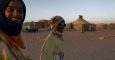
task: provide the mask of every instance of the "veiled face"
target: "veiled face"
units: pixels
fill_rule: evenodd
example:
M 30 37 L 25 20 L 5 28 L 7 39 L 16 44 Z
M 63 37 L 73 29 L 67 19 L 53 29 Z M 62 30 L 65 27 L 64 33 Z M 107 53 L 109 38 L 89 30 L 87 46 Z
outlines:
M 6 18 L 7 18 L 12 21 L 16 23 L 20 23 L 23 19 L 24 15 L 23 8 L 23 6 L 21 2 L 17 0 L 11 0 L 9 4 L 8 5 L 5 10 L 5 14 Z
M 64 19 L 63 18 L 59 16 L 56 16 L 54 17 L 49 21 L 50 27 L 52 31 L 56 31 L 55 30 L 61 33 L 63 33 L 63 31 L 66 25 Z
M 66 25 L 64 20 L 63 20 L 57 25 L 56 30 L 61 33 L 62 33 Z

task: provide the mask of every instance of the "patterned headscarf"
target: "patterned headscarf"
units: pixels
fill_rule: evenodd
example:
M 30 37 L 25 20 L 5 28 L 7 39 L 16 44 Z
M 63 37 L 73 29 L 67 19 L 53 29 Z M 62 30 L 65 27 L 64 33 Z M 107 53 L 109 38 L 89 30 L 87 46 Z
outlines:
M 25 20 L 26 12 L 26 7 L 23 1 L 24 0 L 19 0 L 22 4 L 23 5 L 23 9 L 24 15 L 23 20 L 19 23 L 15 23 L 10 20 L 7 18 L 6 19 L 5 12 L 4 11 L 11 0 L 0 0 L 0 31 L 1 31 L 10 36 L 16 36 L 20 34 L 22 27 L 23 21 Z
M 51 30 L 57 33 L 61 34 L 62 33 L 65 26 L 66 26 L 65 21 L 61 16 L 55 16 L 52 18 L 51 19 L 49 22 Z

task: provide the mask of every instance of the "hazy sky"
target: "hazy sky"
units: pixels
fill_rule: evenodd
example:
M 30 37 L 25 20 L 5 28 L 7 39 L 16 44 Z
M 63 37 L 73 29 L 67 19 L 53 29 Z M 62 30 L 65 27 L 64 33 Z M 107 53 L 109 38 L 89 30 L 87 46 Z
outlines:
M 41 19 L 49 19 L 54 16 L 57 15 L 62 16 L 65 20 L 67 22 L 71 22 L 77 19 L 78 17 L 78 15 L 83 15 L 84 19 L 90 22 L 103 22 L 101 23 L 105 22 L 110 23 L 112 22 L 115 23 L 115 0 L 24 0 L 25 3 L 27 8 L 27 12 L 26 21 L 33 21 L 31 20 L 37 21 Z

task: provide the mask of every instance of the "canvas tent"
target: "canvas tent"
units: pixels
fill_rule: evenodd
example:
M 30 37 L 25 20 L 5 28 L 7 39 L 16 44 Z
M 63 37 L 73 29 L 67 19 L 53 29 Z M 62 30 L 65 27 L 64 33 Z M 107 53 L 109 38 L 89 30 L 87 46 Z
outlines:
M 83 20 L 83 16 L 81 15 L 79 15 L 79 18 L 72 23 L 73 25 L 73 29 L 79 32 L 91 31 L 92 29 L 92 24 L 88 22 L 84 19 Z

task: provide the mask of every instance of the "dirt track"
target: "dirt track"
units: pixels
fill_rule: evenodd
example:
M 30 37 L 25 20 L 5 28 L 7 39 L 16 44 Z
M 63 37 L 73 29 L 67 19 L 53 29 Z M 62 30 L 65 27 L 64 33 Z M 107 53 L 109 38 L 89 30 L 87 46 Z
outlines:
M 64 51 L 65 55 L 64 60 L 115 60 L 115 32 L 114 30 L 112 31 L 100 31 L 90 32 L 82 33 L 71 31 L 65 31 L 63 35 L 64 39 Z M 27 48 L 26 47 L 26 52 L 27 50 L 28 54 L 32 56 L 33 60 L 39 60 L 40 53 L 40 49 L 42 45 L 43 41 L 44 43 L 44 38 L 48 35 L 49 31 L 39 31 L 41 32 L 33 33 L 26 33 L 22 32 L 22 36 L 24 39 L 25 44 Z M 104 37 L 103 39 L 99 39 L 102 37 Z

